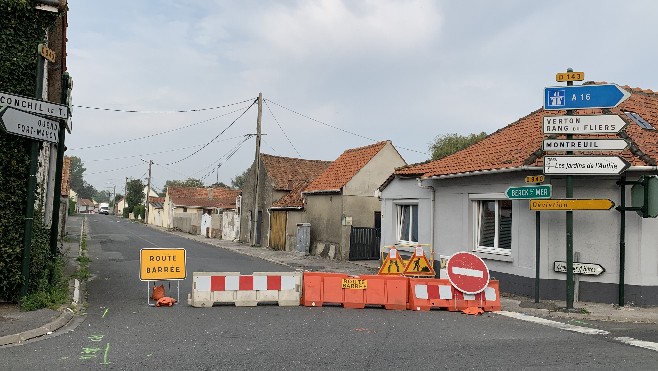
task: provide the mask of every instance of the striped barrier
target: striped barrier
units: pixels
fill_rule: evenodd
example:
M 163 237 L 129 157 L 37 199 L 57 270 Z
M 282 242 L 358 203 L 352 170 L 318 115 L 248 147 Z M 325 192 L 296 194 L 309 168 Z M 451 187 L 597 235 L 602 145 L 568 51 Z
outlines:
M 261 303 L 276 303 L 280 306 L 299 306 L 301 295 L 301 282 L 302 276 L 300 272 L 255 272 L 251 275 L 242 275 L 237 272 L 193 272 L 193 291 L 188 296 L 188 304 L 195 307 L 212 307 L 214 303 L 223 304 L 233 304 L 237 306 L 255 306 Z
M 468 308 L 478 307 L 488 312 L 501 310 L 499 290 L 499 282 L 495 280 L 491 280 L 486 288 L 482 292 L 475 294 L 465 294 L 453 287 L 448 279 L 419 279 L 409 278 L 409 300 L 408 309 L 426 311 L 432 309 L 446 309 L 450 311 L 462 311 Z
M 395 310 L 406 310 L 408 298 L 408 278 L 400 276 L 392 276 L 372 275 L 350 276 L 346 274 L 336 273 L 304 272 L 302 305 L 310 307 L 321 307 L 327 304 L 340 305 L 346 308 L 360 309 L 369 306 L 377 306 Z

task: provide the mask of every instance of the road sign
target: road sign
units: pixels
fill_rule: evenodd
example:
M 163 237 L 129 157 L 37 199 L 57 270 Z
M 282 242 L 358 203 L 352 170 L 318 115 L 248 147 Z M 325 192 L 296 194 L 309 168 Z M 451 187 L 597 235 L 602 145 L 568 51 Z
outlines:
M 525 183 L 543 183 L 545 179 L 544 175 L 535 175 L 533 176 L 526 176 L 525 179 Z
M 59 118 L 68 118 L 68 107 L 65 105 L 49 102 L 32 98 L 24 97 L 8 93 L 0 92 L 0 106 L 7 106 L 28 112 Z
M 39 44 L 38 47 L 39 53 L 45 58 L 49 61 L 53 63 L 56 61 L 56 54 L 53 50 L 42 44 Z
M 530 210 L 540 211 L 545 210 L 557 210 L 561 211 L 578 210 L 609 210 L 615 206 L 614 202 L 608 199 L 553 199 L 549 200 L 530 200 Z
M 557 73 L 556 76 L 556 80 L 557 82 L 578 81 L 583 81 L 584 79 L 584 72 L 563 72 L 561 73 Z
M 342 288 L 345 289 L 354 289 L 363 290 L 367 289 L 367 280 L 365 279 L 349 278 L 346 278 L 342 279 Z
M 529 186 L 509 187 L 506 192 L 507 198 L 512 199 L 547 199 L 551 198 L 552 189 L 552 185 L 533 185 Z
M 583 263 L 573 262 L 573 274 L 594 275 L 599 275 L 606 271 L 601 265 L 593 263 Z M 554 261 L 554 272 L 567 273 L 567 263 L 563 261 Z
M 395 248 L 391 248 L 378 273 L 380 275 L 402 275 L 405 265 L 402 260 L 399 254 Z
M 548 139 L 543 141 L 543 145 L 542 149 L 546 152 L 551 151 L 620 151 L 625 149 L 630 145 L 625 139 L 568 139 L 564 140 L 554 139 Z
M 603 85 L 582 85 L 576 86 L 546 87 L 544 90 L 544 110 L 563 110 L 593 108 L 608 108 L 615 107 L 630 96 L 629 92 L 613 84 L 607 84 Z
M 404 275 L 415 276 L 421 276 L 434 277 L 435 273 L 432 267 L 424 253 L 423 247 L 419 246 L 415 248 L 415 252 L 409 260 L 407 264 L 403 273 Z
M 551 175 L 617 175 L 627 169 L 630 165 L 627 161 L 617 156 L 544 156 L 544 174 Z
M 58 143 L 59 124 L 57 121 L 51 120 L 35 115 L 11 108 L 5 107 L 0 110 L 0 123 L 8 133 L 26 137 L 37 140 Z
M 140 250 L 140 280 L 145 281 L 176 280 L 182 280 L 186 278 L 186 250 L 182 248 L 171 248 L 167 249 L 159 248 L 146 248 Z
M 488 268 L 482 259 L 476 255 L 466 252 L 458 252 L 450 257 L 447 264 L 447 269 L 448 279 L 455 288 L 464 293 L 471 294 L 476 294 L 483 291 L 488 285 L 490 276 Z
M 581 115 L 577 116 L 543 116 L 543 134 L 594 134 L 617 133 L 623 129 L 627 124 L 619 115 Z

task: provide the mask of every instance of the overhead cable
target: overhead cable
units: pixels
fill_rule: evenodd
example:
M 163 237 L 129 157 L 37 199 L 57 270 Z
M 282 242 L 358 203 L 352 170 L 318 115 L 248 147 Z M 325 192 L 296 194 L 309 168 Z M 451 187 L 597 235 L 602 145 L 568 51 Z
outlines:
M 295 151 L 299 157 L 299 158 L 303 158 L 299 152 L 289 138 L 286 133 L 281 126 L 278 120 L 272 111 L 269 105 L 266 100 L 264 100 L 266 107 L 267 105 L 268 110 L 274 119 L 274 120 L 282 132 L 284 136 L 291 146 Z
M 71 105 L 74 107 L 86 109 L 115 112 L 132 113 L 155 114 L 166 113 L 164 114 L 179 113 L 185 113 L 206 111 L 210 110 L 214 110 L 228 107 L 241 104 L 246 103 L 252 100 L 254 98 L 251 98 L 238 102 L 220 106 L 196 109 L 178 110 L 149 111 L 138 110 L 124 109 L 114 109 L 108 108 L 96 107 L 77 105 Z

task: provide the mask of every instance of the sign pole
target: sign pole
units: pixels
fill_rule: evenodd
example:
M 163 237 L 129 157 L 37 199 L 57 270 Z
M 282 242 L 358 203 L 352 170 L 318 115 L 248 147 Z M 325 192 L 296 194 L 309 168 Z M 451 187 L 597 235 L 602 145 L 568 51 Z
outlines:
M 535 266 L 536 264 L 535 285 L 535 303 L 540 303 L 540 215 L 541 211 L 536 211 L 535 215 L 536 223 L 536 261 Z
M 574 290 L 573 271 L 573 211 L 566 211 L 566 252 L 567 268 L 566 291 L 566 309 L 573 309 Z M 566 180 L 566 199 L 573 198 L 573 179 L 571 175 L 567 175 Z M 567 116 L 573 116 L 573 110 L 567 110 Z M 569 140 L 573 139 L 573 134 L 567 134 L 567 139 Z M 567 86 L 573 86 L 573 81 L 567 81 Z M 573 151 L 568 151 L 566 155 L 572 155 Z M 567 72 L 573 72 L 573 69 L 569 68 L 568 67 Z

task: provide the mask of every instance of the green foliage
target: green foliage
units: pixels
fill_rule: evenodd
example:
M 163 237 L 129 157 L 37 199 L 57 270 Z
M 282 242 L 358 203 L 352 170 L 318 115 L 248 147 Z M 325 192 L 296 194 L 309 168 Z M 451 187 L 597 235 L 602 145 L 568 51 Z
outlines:
M 484 132 L 477 134 L 472 134 L 463 136 L 455 133 L 449 134 L 439 135 L 435 137 L 434 142 L 430 144 L 431 160 L 437 160 L 443 158 L 480 141 L 488 135 Z
M 22 275 L 22 260 L 24 219 L 26 207 L 29 160 L 30 140 L 0 130 L 0 206 L 0 271 L 0 299 L 17 301 L 23 280 Z M 58 15 L 53 13 L 36 10 L 33 1 L 23 0 L 1 0 L 0 5 L 0 49 L 2 57 L 0 59 L 0 91 L 26 96 L 34 96 L 36 88 L 37 50 L 38 44 L 44 42 L 46 29 L 52 25 Z M 41 262 L 48 261 L 47 240 L 41 237 L 44 233 L 35 223 L 34 233 L 32 271 L 35 285 L 30 284 L 29 293 L 42 286 L 41 273 L 51 266 L 42 266 L 40 272 L 34 272 L 34 267 Z M 35 212 L 34 220 L 43 219 L 42 213 Z
M 144 205 L 136 205 L 133 209 L 133 214 L 135 219 L 140 219 L 144 220 L 145 216 L 145 209 Z
M 129 210 L 126 206 L 124 209 L 123 207 L 123 218 L 129 218 L 130 211 Z
M 127 195 L 126 200 L 128 207 L 129 212 L 133 212 L 134 207 L 138 205 L 142 205 L 145 199 L 144 190 L 144 186 L 143 182 L 139 179 L 135 179 L 127 183 Z
M 79 157 L 75 156 L 70 156 L 70 184 L 71 188 L 77 192 L 84 187 L 84 173 L 86 170 L 82 161 Z
M 249 174 L 250 167 L 249 169 L 248 167 L 242 174 L 238 175 L 234 178 L 231 181 L 231 186 L 235 189 L 241 189 L 243 186 L 246 179 Z
M 70 199 L 68 201 L 68 215 L 73 215 L 77 213 L 77 203 L 74 201 Z
M 216 188 L 231 188 L 230 186 L 225 184 L 225 183 L 222 182 L 212 183 L 211 187 Z
M 184 181 L 178 180 L 167 180 L 165 183 L 164 187 L 165 191 L 168 187 L 195 187 L 199 188 L 204 187 L 204 185 L 202 181 L 198 179 L 194 178 L 188 178 L 188 179 Z

